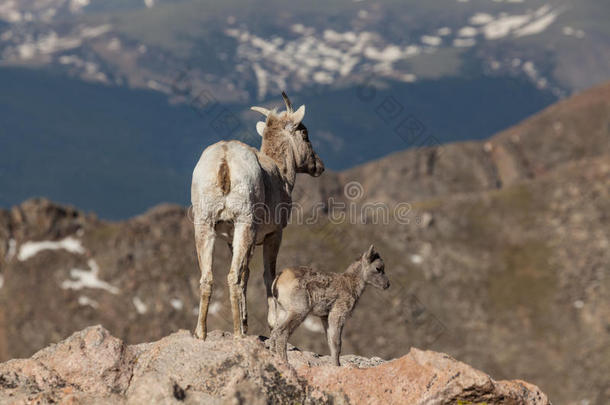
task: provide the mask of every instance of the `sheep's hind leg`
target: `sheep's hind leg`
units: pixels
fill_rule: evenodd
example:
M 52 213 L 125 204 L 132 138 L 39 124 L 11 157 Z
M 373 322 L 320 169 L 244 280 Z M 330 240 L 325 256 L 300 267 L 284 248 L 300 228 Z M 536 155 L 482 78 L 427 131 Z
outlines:
M 340 355 L 342 343 L 341 339 L 342 331 L 344 326 L 345 320 L 345 316 L 339 311 L 331 311 L 328 318 L 329 325 L 328 328 L 327 337 L 329 348 L 330 348 L 331 358 L 336 366 L 340 366 Z
M 288 339 L 297 327 L 303 322 L 307 315 L 307 313 L 301 313 L 290 311 L 286 315 L 273 330 L 272 335 L 273 342 L 275 346 L 275 350 L 283 360 L 287 362 L 287 347 Z
M 328 320 L 328 315 L 320 317 L 322 323 L 325 336 L 325 340 L 328 341 L 328 329 L 329 325 Z
M 195 237 L 199 266 L 201 271 L 200 286 L 200 303 L 197 323 L 195 331 L 196 338 L 205 339 L 207 332 L 206 322 L 210 298 L 212 293 L 213 283 L 213 256 L 215 237 L 215 233 L 214 229 L 210 224 L 204 223 L 195 222 Z
M 233 316 L 234 332 L 235 337 L 240 337 L 247 333 L 246 286 L 249 274 L 248 264 L 251 252 L 254 246 L 255 238 L 255 231 L 252 223 L 236 222 L 234 230 L 233 245 L 233 254 L 230 271 L 228 277 L 228 283 Z

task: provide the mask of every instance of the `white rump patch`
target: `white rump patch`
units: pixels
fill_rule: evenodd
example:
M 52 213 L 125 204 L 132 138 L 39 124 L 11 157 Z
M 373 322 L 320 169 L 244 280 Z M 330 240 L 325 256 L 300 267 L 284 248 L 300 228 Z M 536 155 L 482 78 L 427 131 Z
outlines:
M 18 260 L 25 261 L 45 250 L 65 250 L 71 253 L 80 254 L 84 254 L 85 250 L 80 240 L 70 237 L 68 237 L 59 241 L 49 241 L 27 242 L 21 245 L 18 256 Z
M 61 284 L 61 288 L 79 290 L 85 288 L 102 289 L 114 294 L 118 294 L 120 290 L 116 287 L 104 281 L 99 279 L 99 267 L 93 258 L 88 261 L 88 263 L 90 270 L 74 269 L 70 270 L 70 275 L 74 280 L 66 280 Z

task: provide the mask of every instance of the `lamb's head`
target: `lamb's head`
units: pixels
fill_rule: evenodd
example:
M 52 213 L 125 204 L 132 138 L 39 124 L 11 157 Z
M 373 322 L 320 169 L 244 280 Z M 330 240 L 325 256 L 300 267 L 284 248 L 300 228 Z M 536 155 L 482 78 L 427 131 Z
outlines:
M 302 122 L 305 114 L 305 106 L 303 105 L 294 111 L 291 103 L 286 94 L 282 92 L 283 97 L 286 105 L 286 111 L 278 112 L 261 107 L 251 107 L 252 110 L 259 112 L 266 116 L 266 121 L 257 123 L 256 127 L 257 131 L 263 138 L 262 152 L 277 161 L 285 161 L 287 155 L 293 156 L 297 173 L 306 173 L 315 177 L 320 176 L 324 170 L 324 164 L 314 150 L 308 136 L 308 131 L 306 127 Z
M 374 247 L 372 244 L 367 251 L 362 256 L 360 260 L 361 264 L 362 275 L 366 283 L 373 285 L 375 287 L 382 289 L 387 289 L 390 285 L 389 279 L 385 273 L 384 263 L 378 252 L 376 252 Z

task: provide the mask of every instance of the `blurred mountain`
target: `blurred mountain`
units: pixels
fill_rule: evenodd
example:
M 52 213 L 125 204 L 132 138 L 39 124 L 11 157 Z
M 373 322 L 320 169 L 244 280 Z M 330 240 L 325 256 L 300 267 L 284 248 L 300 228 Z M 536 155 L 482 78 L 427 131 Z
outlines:
M 0 4 L 0 19 L 4 20 L 2 36 L 2 60 L 7 64 L 54 65 L 86 79 L 171 92 L 173 72 L 188 67 L 193 80 L 214 88 L 214 93 L 223 100 L 244 100 L 252 91 L 261 100 L 288 84 L 292 90 L 310 87 L 313 83 L 333 87 L 345 87 L 371 75 L 404 82 L 462 75 L 464 67 L 483 66 L 489 75 L 524 74 L 541 88 L 547 88 L 559 94 L 585 88 L 608 78 L 610 35 L 607 24 L 610 8 L 606 2 L 591 0 L 572 2 L 565 0 L 495 1 L 483 0 L 461 1 L 446 0 L 393 2 L 388 0 L 372 2 L 336 1 L 331 5 L 318 1 L 301 4 L 288 4 L 272 0 L 253 3 L 182 0 L 109 1 L 105 0 L 2 0 Z
M 131 90 L 127 88 L 88 83 L 55 73 L 0 67 L 0 115 L 2 122 L 0 141 L 0 206 L 8 207 L 31 197 L 43 196 L 94 211 L 103 218 L 120 219 L 135 215 L 159 203 L 172 202 L 184 205 L 188 203 L 192 171 L 204 148 L 222 139 L 240 139 L 257 146 L 260 138 L 253 130 L 258 116 L 254 112 L 242 113 L 248 105 L 218 104 L 205 110 L 195 110 L 185 104 L 169 105 L 164 94 L 148 90 Z M 389 89 L 373 88 L 374 98 L 361 100 L 357 88 L 294 98 L 295 102 L 308 104 L 306 122 L 316 149 L 330 168 L 349 167 L 395 151 L 423 144 L 438 144 L 458 139 L 481 137 L 502 129 L 548 104 L 553 98 L 531 92 L 531 86 L 522 80 L 485 78 L 481 80 L 448 79 L 440 83 L 405 84 Z M 489 102 L 493 94 L 510 94 L 494 103 Z M 400 114 L 393 116 L 383 111 L 393 105 Z M 469 94 L 463 98 L 468 103 L 458 104 L 456 94 Z M 417 132 L 406 132 L 414 125 Z M 440 110 L 444 119 L 437 119 Z
M 343 170 L 406 148 L 485 138 L 529 116 L 573 92 L 610 79 L 610 6 L 601 1 L 533 0 L 523 1 L 459 0 L 357 2 L 350 0 L 293 4 L 271 0 L 253 3 L 191 0 L 0 0 L 0 206 L 8 207 L 30 197 L 43 196 L 91 210 L 108 219 L 124 219 L 162 202 L 186 203 L 190 172 L 203 148 L 219 139 L 238 138 L 256 146 L 255 114 L 248 111 L 249 105 L 281 106 L 280 91 L 285 88 L 296 103 L 308 105 L 307 121 L 314 143 L 329 168 Z
M 370 243 L 375 243 L 383 258 L 393 286 L 387 291 L 368 290 L 344 332 L 344 353 L 391 358 L 402 355 L 409 346 L 442 351 L 488 372 L 494 379 L 521 378 L 537 385 L 557 404 L 608 404 L 610 392 L 606 376 L 610 374 L 610 248 L 610 82 L 572 97 L 487 140 L 408 150 L 343 172 L 329 172 L 317 179 L 301 176 L 294 194 L 299 204 L 285 233 L 278 266 L 309 265 L 330 271 L 341 271 Z M 0 212 L 0 360 L 25 356 L 86 326 L 100 323 L 120 338 L 132 343 L 158 339 L 180 328 L 192 328 L 197 316 L 199 276 L 188 209 L 166 204 L 125 222 L 108 222 L 68 206 L 37 198 Z M 215 288 L 209 315 L 210 329 L 232 330 L 226 283 L 229 251 L 223 243 L 216 244 Z M 252 262 L 248 293 L 251 334 L 267 334 L 261 253 L 258 248 Z M 308 319 L 290 340 L 303 349 L 326 353 L 326 344 L 317 319 Z

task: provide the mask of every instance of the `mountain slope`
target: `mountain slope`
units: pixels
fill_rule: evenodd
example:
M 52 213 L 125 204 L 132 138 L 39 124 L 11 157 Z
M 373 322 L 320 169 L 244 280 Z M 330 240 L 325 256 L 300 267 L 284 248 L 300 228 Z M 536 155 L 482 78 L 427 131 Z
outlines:
M 412 202 L 452 194 L 496 189 L 527 179 L 534 179 L 566 163 L 610 154 L 610 81 L 555 104 L 518 124 L 495 135 L 484 142 L 457 142 L 430 148 L 414 149 L 395 153 L 381 159 L 367 163 L 339 173 L 331 173 L 320 180 L 301 177 L 295 193 L 303 198 L 304 205 L 309 205 L 308 195 L 321 196 L 323 200 L 328 198 L 343 199 L 343 186 L 353 180 L 360 181 L 365 192 L 359 203 L 380 201 L 393 204 L 403 201 Z
M 574 97 L 485 142 L 473 142 L 404 152 L 345 173 L 328 173 L 318 179 L 299 178 L 299 199 L 305 211 L 293 213 L 293 223 L 286 230 L 278 266 L 307 265 L 339 272 L 370 243 L 375 243 L 383 257 L 393 287 L 386 291 L 367 290 L 344 332 L 344 353 L 391 358 L 403 354 L 407 345 L 442 351 L 490 372 L 494 378 L 523 378 L 538 385 L 558 404 L 606 404 L 610 399 L 606 378 L 610 371 L 610 287 L 608 273 L 609 254 L 610 156 L 608 149 L 608 84 Z M 199 278 L 188 209 L 166 205 L 124 222 L 105 222 L 75 209 L 33 199 L 0 214 L 0 358 L 23 357 L 92 323 L 100 323 L 129 343 L 157 339 L 181 328 L 192 328 L 196 318 Z M 215 287 L 209 318 L 211 329 L 231 330 L 226 279 L 229 251 L 221 242 L 216 248 Z M 254 256 L 248 297 L 251 333 L 266 334 L 266 308 L 262 282 L 260 249 Z M 320 325 L 314 319 L 306 321 L 290 340 L 304 349 L 327 353 Z M 388 216 L 362 209 L 366 202 L 379 202 Z M 324 202 L 318 218 L 306 224 L 313 203 Z M 521 135 L 522 149 L 509 149 L 516 135 Z M 349 204 L 340 210 L 329 198 Z M 436 149 L 438 158 L 430 164 L 430 157 Z M 348 216 L 352 209 L 364 215 Z
M 30 197 L 43 196 L 91 210 L 108 219 L 125 219 L 163 201 L 187 204 L 189 175 L 202 148 L 216 140 L 251 137 L 250 144 L 258 143 L 254 130 L 255 115 L 247 110 L 252 104 L 281 105 L 280 92 L 285 89 L 297 103 L 306 103 L 312 139 L 329 168 L 341 171 L 413 146 L 484 139 L 568 95 L 610 78 L 610 7 L 603 1 L 532 0 L 524 1 L 457 0 L 356 2 L 349 0 L 296 4 L 267 0 L 254 3 L 189 0 L 106 1 L 98 0 L 0 0 L 0 153 L 0 206 L 8 207 Z
M 253 128 L 258 117 L 244 104 L 217 104 L 199 111 L 187 105 L 170 105 L 162 94 L 148 90 L 129 90 L 121 87 L 87 83 L 56 73 L 44 73 L 34 70 L 0 68 L 0 132 L 0 206 L 8 207 L 31 197 L 42 196 L 90 210 L 107 219 L 123 219 L 137 214 L 160 202 L 188 203 L 191 173 L 203 149 L 218 140 L 240 138 L 256 146 L 260 140 Z M 432 143 L 485 137 L 548 105 L 554 98 L 537 93 L 532 85 L 522 80 L 493 78 L 447 79 L 435 84 L 421 83 L 403 84 L 387 89 L 378 88 L 374 99 L 361 100 L 354 89 L 333 91 L 293 98 L 296 102 L 307 104 L 308 113 L 306 119 L 315 146 L 328 167 L 339 169 L 355 165 L 413 145 L 396 134 L 393 129 L 409 112 L 425 123 L 427 132 L 436 134 Z M 377 112 L 382 102 L 390 97 L 401 100 L 405 112 L 390 123 Z M 503 101 L 493 104 L 489 102 L 495 92 L 503 93 L 513 91 Z M 472 110 L 456 107 L 467 90 Z M 437 120 L 439 108 L 444 110 L 443 120 Z M 223 124 L 226 117 L 232 121 L 230 125 Z M 340 106 L 347 104 L 351 106 L 348 111 Z M 478 119 L 479 114 L 485 114 L 486 120 Z M 280 99 L 272 103 L 279 107 Z
M 250 4 L 234 1 L 159 0 L 122 2 L 94 0 L 80 2 L 64 0 L 14 2 L 6 0 L 0 2 L 0 20 L 8 25 L 0 37 L 1 58 L 5 63 L 55 66 L 89 80 L 155 88 L 167 92 L 176 66 L 191 66 L 198 81 L 212 83 L 225 100 L 243 100 L 248 96 L 264 99 L 272 88 L 289 82 L 298 90 L 317 84 L 334 87 L 356 82 L 373 72 L 385 78 L 406 82 L 427 78 L 459 76 L 462 66 L 482 66 L 491 75 L 517 75 L 526 77 L 539 86 L 558 93 L 581 90 L 608 78 L 608 51 L 610 36 L 606 22 L 610 13 L 608 5 L 600 1 L 532 0 L 527 2 L 474 0 L 468 2 L 447 0 L 397 2 L 385 0 L 372 4 L 342 0 L 333 3 L 289 4 L 271 0 Z

